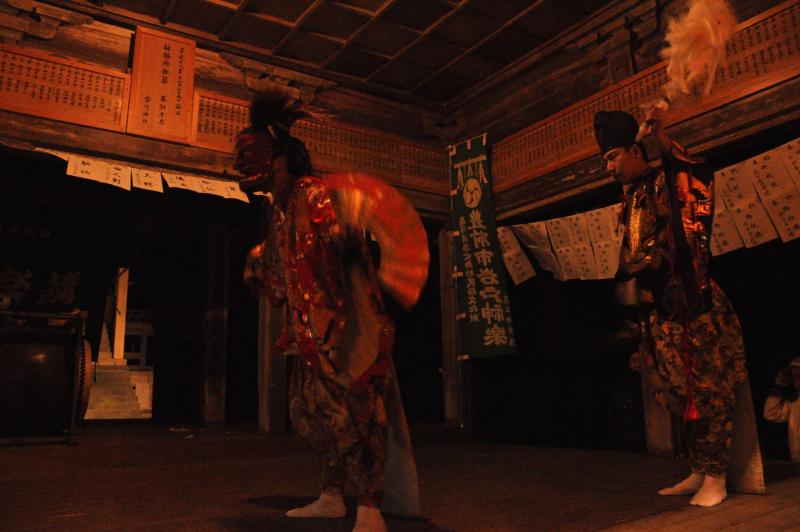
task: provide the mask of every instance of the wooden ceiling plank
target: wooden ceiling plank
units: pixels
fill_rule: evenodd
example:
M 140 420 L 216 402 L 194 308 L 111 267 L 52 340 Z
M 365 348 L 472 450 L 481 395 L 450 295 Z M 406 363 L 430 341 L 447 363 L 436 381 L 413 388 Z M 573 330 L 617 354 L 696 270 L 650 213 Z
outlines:
M 298 18 L 293 25 L 289 32 L 286 33 L 271 50 L 272 54 L 278 52 L 299 30 L 306 20 L 318 10 L 322 6 L 329 0 L 315 0 L 312 5 L 307 8 Z
M 542 59 L 566 43 L 574 43 L 579 46 L 581 40 L 596 41 L 597 35 L 601 33 L 605 35 L 613 33 L 623 27 L 626 15 L 635 16 L 643 16 L 654 9 L 653 4 L 647 0 L 614 0 L 588 17 L 582 19 L 553 37 L 529 53 L 519 58 L 491 77 L 473 86 L 460 95 L 445 104 L 445 108 L 458 108 L 464 106 L 493 87 L 512 78 L 535 62 Z
M 346 10 L 356 13 L 369 16 L 371 17 L 376 14 L 368 9 L 337 1 L 332 1 L 331 4 Z
M 441 17 L 433 24 L 420 34 L 411 42 L 401 49 L 394 55 L 393 60 L 386 63 L 371 73 L 365 80 L 369 82 L 378 74 L 390 65 L 394 63 L 394 61 L 401 57 L 416 44 L 429 35 L 443 23 L 467 7 L 471 0 L 461 0 L 460 3 L 449 12 Z
M 380 21 L 384 15 L 398 0 L 385 0 L 369 21 L 363 25 L 355 32 L 351 36 L 343 45 L 321 64 L 321 68 L 327 68 L 329 64 L 341 55 L 346 50 L 370 28 Z
M 248 13 L 249 16 L 258 19 L 286 27 L 291 28 L 295 25 L 294 24 L 284 19 L 267 14 L 256 11 Z
M 322 33 L 316 31 L 304 30 L 306 34 L 315 36 L 328 41 L 333 42 L 340 45 L 344 45 L 348 40 L 338 37 Z
M 500 33 L 514 24 L 529 13 L 543 4 L 545 0 L 536 0 L 522 11 L 504 23 L 499 27 L 472 45 L 459 55 L 447 63 L 439 69 L 426 77 L 408 91 L 412 93 L 428 82 L 439 74 L 495 37 Z
M 240 19 L 245 16 L 247 8 L 251 5 L 253 0 L 242 0 L 242 1 L 226 22 L 218 34 L 218 38 L 221 40 L 229 40 L 229 35 L 232 30 Z
M 166 24 L 171 18 L 177 6 L 179 0 L 170 0 L 167 6 L 163 10 L 159 18 L 160 24 Z
M 391 101 L 398 101 L 434 112 L 441 112 L 444 108 L 440 104 L 390 88 L 367 83 L 362 79 L 342 73 L 327 71 L 321 72 L 317 65 L 271 55 L 265 49 L 244 43 L 235 43 L 220 41 L 217 35 L 170 22 L 165 28 L 175 35 L 195 40 L 200 48 L 219 53 L 224 52 L 303 74 L 329 80 L 348 88 Z M 42 0 L 52 5 L 94 18 L 96 20 L 129 27 L 141 26 L 164 31 L 165 27 L 157 22 L 159 18 L 113 6 L 109 6 L 103 9 L 74 0 Z

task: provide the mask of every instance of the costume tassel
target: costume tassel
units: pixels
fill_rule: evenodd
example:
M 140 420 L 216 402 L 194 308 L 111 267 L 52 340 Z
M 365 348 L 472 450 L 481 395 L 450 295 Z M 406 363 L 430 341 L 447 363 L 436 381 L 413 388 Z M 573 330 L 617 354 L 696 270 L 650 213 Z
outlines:
M 684 421 L 696 421 L 700 419 L 699 411 L 697 410 L 696 406 L 692 397 L 691 396 L 687 398 L 687 402 L 686 407 L 684 411 L 683 417 Z
M 693 395 L 692 356 L 689 347 L 690 346 L 689 335 L 688 321 L 683 321 L 682 345 L 683 351 L 682 356 L 686 374 L 686 406 L 683 415 L 684 422 L 695 421 L 700 419 L 699 411 L 697 409 Z

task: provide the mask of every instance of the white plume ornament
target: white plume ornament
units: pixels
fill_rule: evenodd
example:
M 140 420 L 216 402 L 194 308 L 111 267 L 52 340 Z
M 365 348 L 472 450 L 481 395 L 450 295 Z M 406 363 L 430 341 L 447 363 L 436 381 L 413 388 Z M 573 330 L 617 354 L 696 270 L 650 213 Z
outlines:
M 717 68 L 726 55 L 726 44 L 735 31 L 736 19 L 728 0 L 689 0 L 687 12 L 680 16 L 669 21 L 665 39 L 669 46 L 661 51 L 662 58 L 669 61 L 667 72 L 669 80 L 664 87 L 665 96 L 671 100 L 683 94 L 690 94 L 695 87 L 702 87 L 702 93 L 708 96 L 714 82 Z

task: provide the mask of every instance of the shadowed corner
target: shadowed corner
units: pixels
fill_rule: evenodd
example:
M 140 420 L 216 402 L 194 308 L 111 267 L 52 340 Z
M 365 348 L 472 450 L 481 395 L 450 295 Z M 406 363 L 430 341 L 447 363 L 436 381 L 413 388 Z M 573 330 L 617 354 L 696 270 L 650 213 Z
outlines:
M 254 497 L 242 499 L 245 503 L 274 511 L 267 514 L 258 514 L 223 520 L 225 525 L 238 530 L 248 530 L 329 531 L 334 532 L 351 530 L 355 516 L 357 503 L 355 498 L 346 497 L 347 515 L 340 519 L 304 519 L 288 518 L 283 514 L 288 510 L 305 505 L 313 501 L 314 497 L 304 497 L 277 495 Z M 456 532 L 451 529 L 439 527 L 423 517 L 414 518 L 383 514 L 389 530 L 401 532 Z
M 767 489 L 772 484 L 800 477 L 800 463 L 796 463 L 781 461 L 767 460 L 764 464 L 764 475 L 767 480 Z

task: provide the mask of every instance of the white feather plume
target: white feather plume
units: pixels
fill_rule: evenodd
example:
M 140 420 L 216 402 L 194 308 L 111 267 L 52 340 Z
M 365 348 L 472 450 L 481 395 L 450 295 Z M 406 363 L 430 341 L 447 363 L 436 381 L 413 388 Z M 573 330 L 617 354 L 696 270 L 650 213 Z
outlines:
M 670 45 L 661 51 L 662 57 L 669 61 L 667 72 L 670 81 L 664 86 L 664 93 L 670 100 L 682 94 L 690 94 L 695 86 L 702 86 L 703 94 L 708 95 L 711 90 L 719 63 L 725 58 L 727 42 L 735 31 L 736 19 L 728 0 L 689 0 L 688 11 L 681 16 L 670 20 L 664 40 Z

